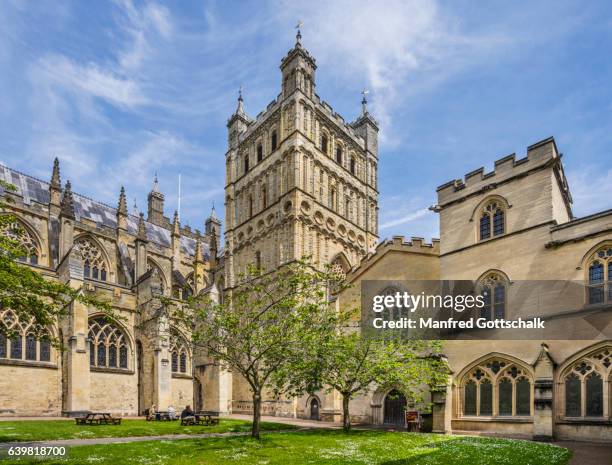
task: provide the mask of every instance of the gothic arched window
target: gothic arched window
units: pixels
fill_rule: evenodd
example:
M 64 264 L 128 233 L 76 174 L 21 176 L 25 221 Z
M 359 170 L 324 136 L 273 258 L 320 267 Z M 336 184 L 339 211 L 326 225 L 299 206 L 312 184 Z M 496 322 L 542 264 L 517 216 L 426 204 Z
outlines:
M 276 131 L 273 131 L 271 137 L 271 150 L 272 152 L 276 150 L 277 146 L 277 135 Z
M 494 237 L 500 236 L 504 234 L 506 229 L 505 222 L 505 210 L 500 201 L 495 200 L 486 203 L 480 212 L 479 221 L 479 240 L 485 240 Z
M 343 153 L 342 146 L 338 146 L 336 149 L 336 162 L 341 165 L 342 165 L 343 161 Z
M 33 237 L 25 226 L 18 220 L 16 219 L 10 223 L 3 224 L 0 233 L 12 241 L 21 250 L 21 255 L 16 259 L 25 263 L 38 264 L 40 254 L 37 242 Z
M 565 412 L 565 417 L 576 417 L 580 418 L 610 416 L 603 410 L 606 404 L 610 410 L 611 393 L 606 380 L 610 380 L 612 376 L 612 346 L 604 346 L 573 362 L 563 372 L 561 381 L 564 388 Z
M 589 258 L 587 262 L 588 280 L 588 292 L 587 296 L 589 304 L 601 304 L 605 302 L 612 302 L 612 244 L 607 244 L 597 250 Z
M 262 186 L 261 190 L 261 194 L 262 202 L 263 209 L 266 209 L 268 205 L 268 201 L 267 190 L 266 186 Z
M 127 337 L 121 329 L 113 322 L 101 316 L 89 319 L 89 329 L 88 336 L 90 348 L 90 365 L 94 367 L 128 369 L 128 341 Z
M 189 351 L 185 340 L 178 331 L 172 328 L 170 334 L 170 342 L 171 362 L 172 373 L 176 373 L 187 374 L 189 371 L 188 367 L 189 359 Z
M 462 414 L 466 416 L 508 417 L 513 416 L 531 416 L 531 394 L 532 388 L 531 375 L 523 368 L 509 360 L 499 357 L 494 357 L 480 363 L 469 370 L 462 380 L 463 399 Z
M 249 159 L 248 154 L 245 154 L 244 159 L 244 174 L 248 173 L 249 169 Z
M 78 237 L 74 243 L 74 248 L 79 251 L 82 257 L 84 265 L 83 266 L 84 277 L 87 278 L 103 281 L 107 281 L 107 273 L 108 267 L 100 249 L 90 238 L 84 237 Z
M 263 159 L 263 147 L 261 143 L 257 145 L 257 162 L 261 162 Z
M 50 336 L 48 330 L 35 326 L 33 319 L 28 322 L 23 322 L 19 320 L 14 312 L 10 309 L 0 310 L 0 358 L 10 359 L 35 362 L 51 362 L 51 345 Z
M 351 157 L 350 162 L 350 170 L 351 174 L 355 175 L 356 171 L 356 162 L 355 157 Z
M 478 282 L 477 287 L 479 293 L 483 296 L 484 305 L 481 310 L 481 317 L 488 320 L 505 318 L 507 303 L 507 291 L 508 279 L 499 272 L 493 271 L 484 275 Z

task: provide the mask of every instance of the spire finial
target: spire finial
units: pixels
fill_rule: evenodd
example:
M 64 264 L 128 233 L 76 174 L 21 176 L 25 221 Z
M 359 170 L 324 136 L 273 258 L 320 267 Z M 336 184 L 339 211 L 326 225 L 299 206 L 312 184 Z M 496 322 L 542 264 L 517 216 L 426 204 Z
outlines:
M 175 236 L 180 236 L 180 225 L 178 212 L 179 211 L 175 210 L 173 220 L 173 228 L 172 235 Z
M 237 108 L 235 114 L 240 115 L 245 115 L 243 100 L 243 86 L 241 85 L 240 84 L 239 91 Z
M 304 23 L 303 22 L 302 20 L 298 20 L 298 22 L 296 26 L 297 31 L 296 38 L 296 45 L 301 45 L 301 39 L 302 37 L 301 32 L 301 28 L 302 28 Z
M 75 214 L 73 194 L 72 194 L 70 181 L 68 180 L 66 183 L 61 203 L 61 215 L 70 218 L 75 219 Z
M 117 213 L 120 214 L 128 216 L 127 215 L 127 205 L 125 191 L 124 186 L 121 186 L 119 199 Z
M 137 204 L 137 201 L 135 197 L 134 200 L 132 210 L 132 214 L 135 216 L 139 216 L 139 212 Z
M 368 113 L 367 106 L 367 100 L 366 95 L 370 93 L 369 92 L 367 89 L 363 89 L 363 90 L 361 93 L 363 97 L 362 100 L 362 115 L 366 115 Z
M 139 216 L 138 228 L 137 233 L 137 239 L 144 241 L 147 241 L 147 237 L 145 224 L 144 215 L 143 213 L 140 213 Z
M 159 192 L 159 187 L 157 171 L 155 171 L 154 178 L 153 186 L 152 188 L 152 192 Z
M 56 156 L 53 163 L 52 177 L 51 180 L 51 185 L 56 188 L 61 188 L 60 173 L 59 160 Z

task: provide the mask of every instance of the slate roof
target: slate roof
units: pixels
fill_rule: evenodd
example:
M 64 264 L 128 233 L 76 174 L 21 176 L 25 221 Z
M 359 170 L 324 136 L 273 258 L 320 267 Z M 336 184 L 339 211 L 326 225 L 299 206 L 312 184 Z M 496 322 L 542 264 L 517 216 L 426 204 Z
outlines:
M 15 195 L 22 197 L 24 205 L 30 205 L 33 201 L 47 206 L 50 200 L 49 189 L 49 183 L 35 178 L 0 164 L 0 179 L 12 184 L 16 187 Z M 105 204 L 81 195 L 74 193 L 75 216 L 77 221 L 87 219 L 105 227 L 113 229 L 117 229 L 116 209 Z M 169 230 L 149 222 L 145 221 L 146 232 L 148 240 L 165 247 L 171 247 L 171 234 Z M 190 256 L 195 256 L 196 239 L 181 235 L 180 242 L 182 252 Z M 127 221 L 128 233 L 136 235 L 138 227 L 138 216 L 128 215 Z M 203 259 L 208 260 L 210 256 L 209 244 L 202 240 Z

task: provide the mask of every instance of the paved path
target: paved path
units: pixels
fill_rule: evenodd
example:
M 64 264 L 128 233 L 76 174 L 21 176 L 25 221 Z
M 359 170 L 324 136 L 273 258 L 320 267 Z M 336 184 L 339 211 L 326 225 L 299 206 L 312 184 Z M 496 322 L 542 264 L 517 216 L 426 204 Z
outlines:
M 612 465 L 612 444 L 600 443 L 577 442 L 571 441 L 560 441 L 553 444 L 570 449 L 573 453 L 573 457 L 568 465 Z

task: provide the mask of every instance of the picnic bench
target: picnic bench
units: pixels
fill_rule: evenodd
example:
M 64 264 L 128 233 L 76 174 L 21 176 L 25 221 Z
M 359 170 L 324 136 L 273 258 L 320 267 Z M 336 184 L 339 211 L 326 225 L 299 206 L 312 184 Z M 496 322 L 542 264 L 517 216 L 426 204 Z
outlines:
M 87 416 L 75 418 L 76 425 L 121 425 L 121 418 L 112 417 L 111 413 L 103 412 L 91 412 L 86 415 Z
M 201 411 L 196 413 L 192 416 L 185 417 L 181 419 L 181 426 L 193 426 L 197 425 L 206 426 L 219 424 L 219 412 L 207 411 Z

